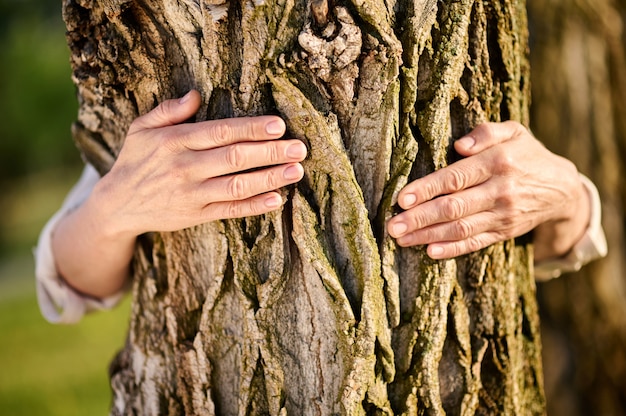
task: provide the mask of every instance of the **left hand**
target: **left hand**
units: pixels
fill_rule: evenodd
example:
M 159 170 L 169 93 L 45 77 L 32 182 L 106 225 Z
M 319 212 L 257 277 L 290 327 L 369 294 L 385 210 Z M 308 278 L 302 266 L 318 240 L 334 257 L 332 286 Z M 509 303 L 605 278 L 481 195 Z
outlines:
M 589 198 L 581 182 L 576 168 L 570 161 L 550 152 L 520 124 L 515 122 L 484 123 L 454 143 L 456 151 L 466 158 L 410 183 L 398 195 L 398 205 L 406 211 L 389 220 L 387 226 L 389 234 L 396 239 L 400 246 L 428 245 L 427 252 L 430 257 L 436 259 L 450 258 L 475 251 L 492 244 L 525 234 L 539 225 L 547 224 L 542 240 L 550 242 L 536 247 L 536 259 L 559 256 L 568 251 L 583 235 L 589 220 Z

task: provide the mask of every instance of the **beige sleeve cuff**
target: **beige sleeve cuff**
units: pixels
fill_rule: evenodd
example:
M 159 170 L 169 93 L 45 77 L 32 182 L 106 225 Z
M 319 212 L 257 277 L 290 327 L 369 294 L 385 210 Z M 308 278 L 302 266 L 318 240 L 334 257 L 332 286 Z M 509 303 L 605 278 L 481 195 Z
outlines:
M 581 174 L 580 178 L 590 197 L 591 203 L 591 215 L 588 228 L 583 236 L 572 248 L 567 254 L 562 257 L 544 260 L 535 264 L 534 270 L 536 280 L 543 281 L 558 277 L 563 273 L 577 271 L 590 262 L 599 258 L 606 256 L 608 249 L 605 235 L 601 223 L 601 203 L 598 191 L 595 186 L 588 178 Z
M 47 223 L 40 234 L 37 246 L 34 250 L 35 262 L 36 289 L 39 307 L 44 318 L 52 323 L 76 323 L 88 312 L 93 310 L 110 309 L 119 302 L 123 295 L 124 291 L 100 300 L 88 297 L 77 292 L 65 283 L 57 271 L 51 241 L 52 234 L 59 221 L 66 215 L 79 206 L 85 201 L 100 178 L 98 173 L 91 165 L 87 165 L 77 183 L 69 193 L 60 209 Z

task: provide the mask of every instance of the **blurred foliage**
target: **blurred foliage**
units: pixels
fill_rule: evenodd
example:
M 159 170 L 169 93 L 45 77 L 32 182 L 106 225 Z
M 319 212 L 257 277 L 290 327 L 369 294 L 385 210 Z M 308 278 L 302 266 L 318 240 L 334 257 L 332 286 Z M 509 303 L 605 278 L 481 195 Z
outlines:
M 0 249 L 0 261 L 15 255 L 30 255 L 31 249 L 35 246 L 38 235 L 46 222 L 61 205 L 65 196 L 78 177 L 80 168 L 76 169 L 69 169 L 64 167 L 33 172 L 5 183 L 0 198 Z
M 54 190 L 62 187 L 61 195 L 67 192 L 68 183 L 73 182 L 81 165 L 80 156 L 72 141 L 70 131 L 72 121 L 76 119 L 77 105 L 74 86 L 71 81 L 71 72 L 60 3 L 40 0 L 0 0 L 0 123 L 2 130 L 0 141 L 0 213 L 0 259 L 16 252 L 30 251 L 43 221 L 52 214 L 60 202 L 60 197 L 52 198 L 55 205 L 46 203 Z M 46 193 L 37 195 L 33 194 L 33 189 L 37 186 Z
M 103 415 L 109 412 L 111 396 L 108 380 L 107 367 L 114 354 L 123 344 L 129 305 L 128 301 L 114 312 L 94 314 L 76 326 L 55 326 L 45 322 L 38 309 L 34 287 L 34 265 L 31 250 L 44 223 L 59 207 L 63 198 L 77 178 L 82 165 L 70 133 L 71 122 L 76 119 L 77 105 L 65 37 L 65 27 L 61 17 L 61 3 L 41 0 L 0 0 L 0 122 L 2 127 L 0 141 L 0 415 Z
M 0 0 L 0 121 L 3 129 L 0 144 L 0 185 L 34 171 L 41 171 L 55 166 L 80 164 L 80 159 L 71 139 L 70 132 L 71 122 L 76 118 L 77 104 L 74 88 L 71 81 L 71 73 L 65 37 L 65 27 L 61 17 L 61 4 L 56 2 L 46 2 L 39 0 Z
M 61 2 L 57 2 L 44 0 L 0 0 L 0 35 L 2 35 L 2 31 L 12 22 L 21 17 L 28 15 L 42 20 L 49 19 L 60 21 L 61 11 Z

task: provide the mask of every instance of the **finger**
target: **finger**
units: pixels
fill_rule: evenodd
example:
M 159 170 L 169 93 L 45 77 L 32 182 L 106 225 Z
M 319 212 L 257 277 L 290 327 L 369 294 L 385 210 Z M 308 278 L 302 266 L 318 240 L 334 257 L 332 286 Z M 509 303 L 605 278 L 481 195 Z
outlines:
M 283 201 L 279 193 L 273 192 L 264 194 L 256 195 L 244 200 L 236 201 L 215 202 L 208 205 L 203 209 L 203 215 L 206 221 L 211 221 L 217 219 L 239 218 L 249 216 L 261 215 L 272 211 L 282 206 Z
M 455 230 L 457 226 L 454 224 L 439 224 L 430 228 L 430 230 L 420 230 L 397 240 L 399 246 L 406 247 L 427 244 L 426 252 L 432 259 L 446 259 L 459 256 L 477 251 L 490 245 L 507 239 L 512 237 L 508 232 L 493 228 L 492 226 L 487 226 L 491 221 L 488 213 L 482 213 L 470 218 L 462 219 L 467 223 L 474 223 L 471 226 L 463 225 L 460 229 L 459 235 L 466 235 L 466 230 L 470 228 L 478 232 L 470 235 L 465 238 L 455 238 Z
M 444 223 L 465 218 L 476 213 L 488 211 L 494 207 L 496 203 L 496 199 L 493 195 L 494 190 L 493 187 L 481 186 L 464 191 L 432 200 L 424 203 L 393 217 L 388 223 L 388 229 L 391 236 L 395 238 L 399 238 L 405 235 L 437 224 Z M 446 240 L 450 238 L 442 238 Z
M 446 242 L 431 244 L 427 247 L 427 254 L 434 259 L 447 259 L 471 253 L 503 240 L 498 233 L 492 232 L 487 232 L 474 236 L 464 240 L 451 242 Z
M 500 222 L 494 212 L 489 211 L 485 211 L 479 213 L 448 222 L 436 224 L 431 226 L 408 233 L 397 239 L 398 245 L 405 247 L 419 245 L 459 241 L 466 240 L 486 232 L 496 230 L 502 229 Z
M 205 181 L 200 197 L 204 200 L 206 204 L 217 202 L 239 201 L 247 199 L 253 196 L 269 192 L 299 181 L 303 178 L 304 172 L 302 166 L 298 163 L 292 163 L 284 165 L 278 166 L 258 171 L 218 177 Z
M 206 179 L 235 173 L 257 168 L 301 161 L 306 157 L 307 151 L 306 147 L 300 140 L 281 140 L 272 142 L 255 143 L 247 142 L 199 152 L 190 152 L 180 164 L 186 169 L 190 169 L 193 173 L 193 177 Z
M 407 210 L 439 196 L 450 194 L 456 192 L 475 186 L 484 182 L 492 176 L 491 170 L 486 157 L 480 157 L 483 155 L 478 155 L 471 159 L 463 159 L 428 175 L 412 182 L 402 189 L 398 197 L 398 202 L 401 208 Z
M 472 156 L 496 145 L 512 139 L 525 132 L 529 134 L 527 130 L 520 123 L 512 121 L 508 121 L 500 123 L 485 123 L 478 126 L 468 134 L 455 141 L 454 145 L 457 152 L 463 156 Z
M 170 127 L 166 136 L 167 143 L 164 144 L 171 148 L 184 148 L 192 150 L 206 150 L 225 146 L 241 142 L 274 140 L 283 136 L 286 128 L 283 120 L 276 116 L 260 116 L 256 117 L 245 117 L 206 121 L 197 123 L 179 125 Z
M 132 134 L 141 130 L 158 128 L 175 125 L 183 122 L 191 117 L 198 111 L 201 101 L 200 94 L 196 90 L 191 90 L 186 95 L 179 99 L 173 99 L 164 101 L 151 111 L 141 116 L 134 120 L 129 129 L 128 134 Z

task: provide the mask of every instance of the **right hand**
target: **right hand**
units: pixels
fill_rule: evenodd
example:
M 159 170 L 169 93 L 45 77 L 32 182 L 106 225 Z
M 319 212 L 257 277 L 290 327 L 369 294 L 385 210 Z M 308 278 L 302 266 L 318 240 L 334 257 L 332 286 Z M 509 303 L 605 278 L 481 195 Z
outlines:
M 523 126 L 516 122 L 508 121 L 500 123 L 484 123 L 454 143 L 456 151 L 465 158 L 410 183 L 398 195 L 399 204 L 405 211 L 390 219 L 387 225 L 390 235 L 395 238 L 400 246 L 428 245 L 427 254 L 436 259 L 451 258 L 478 250 L 494 243 L 520 236 L 534 229 L 535 260 L 561 256 L 570 250 L 583 236 L 590 219 L 590 202 L 588 194 L 573 163 L 549 151 Z
M 150 231 L 174 231 L 214 220 L 263 214 L 282 206 L 282 199 L 277 189 L 300 180 L 304 173 L 300 163 L 306 156 L 306 147 L 300 140 L 278 140 L 285 132 L 285 123 L 277 116 L 238 118 L 180 124 L 198 112 L 201 99 L 198 91 L 192 91 L 181 99 L 165 101 L 148 113 L 133 121 L 119 155 L 111 170 L 99 181 L 94 190 L 102 212 L 99 217 L 106 219 L 109 232 L 114 234 L 137 235 Z M 245 173 L 241 172 L 262 167 L 266 168 Z

